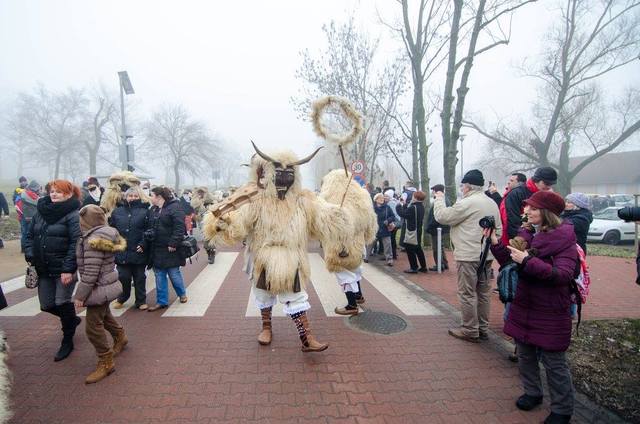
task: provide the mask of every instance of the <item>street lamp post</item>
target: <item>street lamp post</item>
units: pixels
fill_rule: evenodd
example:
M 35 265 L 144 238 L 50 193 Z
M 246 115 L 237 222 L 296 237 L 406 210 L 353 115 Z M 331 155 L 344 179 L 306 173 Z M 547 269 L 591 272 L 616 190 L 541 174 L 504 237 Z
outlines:
M 128 139 L 133 137 L 128 135 L 127 135 L 125 119 L 124 96 L 125 94 L 129 95 L 135 93 L 128 75 L 127 71 L 118 72 L 120 90 L 121 112 L 121 136 L 122 140 L 121 149 L 121 153 L 122 169 L 125 170 L 133 171 L 133 167 L 131 165 L 134 159 L 134 150 L 133 145 L 128 143 Z

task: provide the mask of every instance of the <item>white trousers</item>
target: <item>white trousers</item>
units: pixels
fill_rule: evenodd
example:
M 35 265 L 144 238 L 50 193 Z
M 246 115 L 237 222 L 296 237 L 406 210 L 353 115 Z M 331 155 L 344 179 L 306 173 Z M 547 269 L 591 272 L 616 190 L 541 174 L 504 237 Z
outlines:
M 276 295 L 262 289 L 260 289 L 253 285 L 252 290 L 256 306 L 260 309 L 272 307 L 278 302 L 284 305 L 283 310 L 285 314 L 290 315 L 301 312 L 306 311 L 311 308 L 308 299 L 308 294 L 303 290 L 297 293 L 291 292 L 283 293 Z

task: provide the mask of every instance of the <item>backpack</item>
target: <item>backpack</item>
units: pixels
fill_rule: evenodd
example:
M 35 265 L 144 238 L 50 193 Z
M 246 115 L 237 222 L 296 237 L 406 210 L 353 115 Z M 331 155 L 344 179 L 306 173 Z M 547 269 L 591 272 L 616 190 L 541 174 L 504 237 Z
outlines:
M 518 271 L 518 264 L 514 262 L 510 262 L 500 268 L 497 280 L 500 301 L 503 303 L 510 303 L 514 300 L 519 278 Z
M 579 334 L 579 326 L 581 322 L 581 316 L 582 304 L 586 303 L 586 298 L 589 294 L 590 278 L 586 261 L 586 256 L 582 248 L 578 245 L 576 245 L 578 254 L 578 259 L 574 273 L 574 278 L 571 283 L 570 288 L 572 305 L 574 303 L 577 307 L 578 321 L 576 325 L 576 334 Z
M 25 218 L 25 222 L 31 222 L 32 218 L 36 215 L 37 211 L 37 204 L 34 204 L 27 201 L 25 199 L 28 195 L 26 191 L 21 194 L 22 198 L 21 197 L 22 215 L 24 220 Z

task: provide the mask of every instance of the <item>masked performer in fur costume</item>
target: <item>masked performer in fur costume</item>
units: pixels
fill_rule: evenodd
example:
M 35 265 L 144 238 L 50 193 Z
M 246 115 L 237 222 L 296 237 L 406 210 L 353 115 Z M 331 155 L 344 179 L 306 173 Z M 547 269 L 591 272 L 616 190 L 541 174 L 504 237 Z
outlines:
M 218 203 L 221 199 L 218 200 L 214 194 L 210 193 L 207 187 L 196 187 L 194 190 L 194 195 L 191 201 L 191 205 L 194 209 L 196 214 L 196 224 L 201 225 L 203 218 L 211 205 Z M 205 241 L 204 246 L 207 253 L 209 265 L 215 263 L 215 257 L 216 249 L 214 243 L 210 241 Z
M 143 203 L 149 203 L 149 198 L 143 191 L 140 186 L 141 182 L 139 178 L 129 171 L 121 171 L 111 175 L 108 181 L 108 186 L 102 198 L 100 206 L 105 212 L 107 217 L 109 217 L 113 211 L 123 200 L 123 194 L 130 188 L 136 188 Z
M 360 285 L 362 274 L 362 259 L 367 245 L 371 244 L 375 238 L 378 226 L 377 219 L 372 207 L 369 193 L 352 179 L 352 175 L 341 169 L 337 169 L 330 172 L 323 178 L 319 197 L 329 203 L 339 205 L 349 215 L 352 225 L 344 231 L 350 231 L 346 247 L 348 255 L 335 255 L 335 252 L 325 251 L 324 258 L 328 271 L 335 273 L 337 281 L 347 298 L 347 306 L 342 308 L 336 307 L 334 312 L 339 315 L 356 315 L 358 311 L 358 304 L 364 303 Z
M 318 352 L 326 349 L 329 344 L 318 342 L 311 333 L 306 311 L 310 308 L 305 286 L 309 279 L 310 271 L 307 253 L 308 237 L 320 240 L 326 253 L 336 258 L 348 255 L 351 219 L 339 206 L 328 203 L 311 192 L 302 189 L 299 166 L 311 160 L 318 150 L 306 158 L 300 160 L 291 152 L 286 151 L 267 155 L 254 146 L 257 153 L 251 161 L 250 183 L 241 190 L 253 190 L 250 201 L 235 210 L 217 215 L 215 210 L 206 215 L 204 229 L 206 239 L 224 242 L 228 244 L 246 240 L 246 254 L 254 298 L 262 317 L 262 330 L 258 337 L 259 344 L 269 345 L 272 339 L 271 318 L 272 307 L 279 301 L 284 305 L 284 312 L 290 316 L 296 325 L 302 345 L 302 352 Z

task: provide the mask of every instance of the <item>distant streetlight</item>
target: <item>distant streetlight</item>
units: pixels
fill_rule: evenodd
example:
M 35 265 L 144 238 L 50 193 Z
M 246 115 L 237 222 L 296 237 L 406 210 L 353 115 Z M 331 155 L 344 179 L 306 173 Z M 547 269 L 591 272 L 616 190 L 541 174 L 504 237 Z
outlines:
M 466 136 L 466 134 L 460 134 L 459 137 L 460 141 L 461 159 L 460 161 L 461 165 L 461 176 L 464 176 L 464 168 L 463 164 L 464 150 L 463 143 Z
M 127 72 L 128 71 L 122 71 L 118 72 L 120 89 L 121 111 L 121 136 L 122 140 L 121 147 L 121 153 L 122 169 L 132 171 L 134 170 L 132 164 L 134 160 L 134 147 L 132 144 L 128 144 L 127 140 L 133 136 L 127 135 L 125 120 L 124 98 L 124 94 L 130 95 L 135 93 Z

